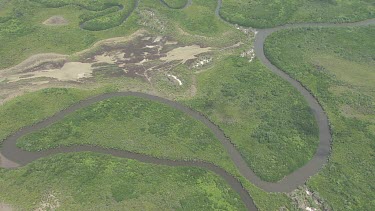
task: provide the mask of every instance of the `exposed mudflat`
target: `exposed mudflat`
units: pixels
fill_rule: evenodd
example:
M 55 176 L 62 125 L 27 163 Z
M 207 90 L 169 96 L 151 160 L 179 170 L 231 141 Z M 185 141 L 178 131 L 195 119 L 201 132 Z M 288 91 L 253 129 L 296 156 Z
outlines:
M 86 78 L 91 77 L 92 73 L 91 63 L 71 62 L 66 62 L 61 68 L 55 69 L 56 68 L 38 70 L 26 73 L 18 74 L 11 77 L 8 77 L 8 83 L 16 82 L 17 81 L 26 79 L 41 78 L 47 78 L 56 79 L 60 81 L 78 81 L 83 78 Z M 46 67 L 54 67 L 55 64 L 51 63 Z
M 196 59 L 198 54 L 206 53 L 211 51 L 211 48 L 201 48 L 201 47 L 197 45 L 193 45 L 191 46 L 187 46 L 176 48 L 168 52 L 167 52 L 166 56 L 161 58 L 162 60 L 166 61 L 170 61 L 181 60 L 183 64 L 184 63 L 189 60 Z
M 83 87 L 87 84 L 92 85 L 96 77 L 105 78 L 119 78 L 124 77 L 140 79 L 148 83 L 155 83 L 152 76 L 157 76 L 159 81 L 161 76 L 170 79 L 171 71 L 177 66 L 182 63 L 187 63 L 197 62 L 203 53 L 204 54 L 214 50 L 210 48 L 203 48 L 197 45 L 191 45 L 187 46 L 183 45 L 169 37 L 152 35 L 144 30 L 139 30 L 134 33 L 126 37 L 119 37 L 103 40 L 96 43 L 88 49 L 76 53 L 71 56 L 51 53 L 34 55 L 17 65 L 6 69 L 0 70 L 0 104 L 26 91 L 33 91 L 43 88 L 64 86 L 65 87 Z M 183 81 L 180 75 L 172 73 L 178 79 L 169 80 L 171 86 L 183 86 Z
M 13 75 L 19 73 L 27 72 L 45 63 L 57 63 L 62 61 L 66 61 L 68 57 L 68 55 L 59 54 L 53 53 L 47 53 L 43 54 L 39 54 L 31 56 L 19 64 L 9 68 L 0 70 L 0 78 L 5 78 L 10 75 Z
M 189 60 L 196 60 L 200 54 L 210 52 L 212 48 L 202 48 L 198 45 L 182 46 L 177 42 L 162 36 L 154 36 L 148 35 L 144 32 L 131 36 L 131 40 L 127 39 L 112 38 L 94 45 L 96 47 L 74 54 L 80 58 L 79 62 L 75 61 L 69 61 L 68 56 L 57 54 L 42 54 L 33 56 L 18 65 L 4 70 L 0 70 L 0 77 L 8 83 L 11 83 L 33 79 L 46 78 L 46 80 L 53 79 L 60 81 L 67 81 L 82 82 L 81 79 L 93 77 L 96 73 L 110 77 L 139 77 L 145 79 L 150 80 L 153 72 L 166 72 L 181 63 L 184 63 Z

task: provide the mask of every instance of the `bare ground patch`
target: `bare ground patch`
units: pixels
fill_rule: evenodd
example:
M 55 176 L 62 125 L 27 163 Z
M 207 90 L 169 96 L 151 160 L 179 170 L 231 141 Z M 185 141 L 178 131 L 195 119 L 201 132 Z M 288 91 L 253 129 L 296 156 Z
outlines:
M 184 63 L 188 60 L 192 59 L 196 59 L 196 57 L 197 55 L 211 51 L 211 48 L 201 48 L 201 47 L 197 45 L 193 45 L 191 46 L 187 46 L 176 48 L 168 52 L 165 57 L 161 58 L 162 60 L 166 61 L 170 61 L 181 60 L 183 64 Z
M 67 25 L 69 23 L 68 20 L 66 20 L 63 16 L 55 15 L 57 16 L 53 16 L 49 18 L 43 22 L 44 25 L 55 26 Z
M 95 51 L 98 47 L 106 45 L 115 45 L 117 44 L 126 42 L 131 40 L 139 36 L 142 36 L 146 31 L 141 29 L 128 36 L 124 37 L 116 37 L 103 40 L 97 42 L 91 47 L 82 51 L 72 54 L 75 56 L 80 56 L 85 54 L 91 51 Z
M 310 191 L 306 185 L 302 186 L 301 186 L 295 190 L 290 193 L 287 194 L 292 200 L 293 205 L 299 209 L 297 210 L 316 211 L 320 211 L 322 210 L 327 211 L 331 211 L 332 209 L 327 203 L 327 202 L 323 200 L 317 192 L 312 192 L 311 189 Z
M 55 210 L 60 207 L 60 201 L 57 196 L 57 193 L 56 193 L 52 191 L 46 193 L 43 197 L 40 203 L 39 204 L 38 208 L 35 209 L 35 211 L 44 211 Z
M 60 81 L 78 81 L 83 78 L 86 78 L 91 77 L 92 73 L 91 63 L 71 62 L 66 62 L 61 68 L 57 69 L 47 69 L 39 70 L 32 72 L 24 73 L 15 75 L 12 77 L 8 77 L 8 83 L 10 83 L 25 79 L 42 78 L 51 78 L 56 79 Z M 44 82 L 42 83 L 46 83 L 48 82 Z
M 107 43 L 99 47 L 94 51 L 88 52 L 82 55 L 80 61 L 93 63 L 94 69 L 93 74 L 95 75 L 99 74 L 118 77 L 122 76 L 142 78 L 151 83 L 153 73 L 158 72 L 165 72 L 165 77 L 170 77 L 167 72 L 180 64 L 183 64 L 187 61 L 197 59 L 200 54 L 211 51 L 211 48 L 202 48 L 197 45 L 183 46 L 176 41 L 168 37 L 162 36 L 155 36 L 143 34 L 126 43 Z M 181 85 L 181 81 L 177 83 Z
M 4 203 L 0 203 L 0 211 L 12 211 L 13 210 L 11 206 Z
M 188 75 L 173 71 L 179 65 L 184 64 L 188 66 L 193 63 L 201 63 L 206 54 L 210 54 L 214 49 L 197 45 L 183 45 L 171 37 L 151 35 L 146 30 L 140 30 L 127 37 L 119 37 L 103 40 L 96 43 L 88 49 L 75 53 L 71 56 L 51 53 L 34 55 L 14 67 L 0 70 L 0 104 L 10 99 L 27 91 L 33 91 L 50 87 L 67 87 L 86 88 L 88 83 L 90 88 L 98 84 L 97 78 L 109 82 L 114 78 L 116 80 L 123 77 L 141 79 L 136 83 L 146 82 L 152 87 L 159 82 L 160 76 L 169 81 L 171 87 L 182 87 L 177 90 L 188 89 L 192 88 L 189 83 L 185 83 Z
M 46 53 L 44 54 L 37 54 L 30 57 L 25 60 L 19 64 L 12 67 L 6 69 L 0 70 L 0 78 L 5 76 L 8 75 L 24 72 L 36 67 L 44 63 L 55 63 L 63 61 L 67 61 L 68 55 L 59 54 L 51 53 Z

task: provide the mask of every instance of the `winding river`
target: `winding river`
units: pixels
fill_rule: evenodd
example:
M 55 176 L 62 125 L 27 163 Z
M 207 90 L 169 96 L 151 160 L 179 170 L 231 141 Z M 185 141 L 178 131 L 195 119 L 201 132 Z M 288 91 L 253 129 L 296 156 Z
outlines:
M 223 178 L 240 196 L 248 210 L 258 210 L 249 194 L 238 180 L 223 169 L 210 163 L 201 161 L 179 161 L 157 158 L 150 156 L 127 151 L 113 149 L 109 149 L 93 146 L 79 146 L 63 147 L 35 152 L 28 152 L 16 147 L 16 141 L 22 136 L 44 128 L 62 119 L 67 115 L 81 108 L 84 108 L 94 103 L 114 97 L 127 96 L 135 96 L 162 103 L 181 111 L 206 125 L 214 134 L 224 147 L 232 160 L 240 172 L 247 180 L 266 191 L 271 192 L 288 192 L 292 191 L 300 185 L 303 185 L 307 179 L 317 173 L 328 160 L 330 154 L 331 142 L 331 133 L 327 116 L 317 100 L 303 85 L 275 66 L 268 60 L 264 53 L 264 42 L 269 35 L 279 30 L 286 29 L 304 27 L 334 27 L 357 26 L 366 26 L 371 24 L 375 24 L 375 19 L 371 19 L 363 21 L 350 23 L 335 24 L 333 23 L 311 23 L 289 24 L 268 29 L 259 29 L 255 39 L 254 49 L 257 57 L 261 62 L 273 72 L 288 82 L 302 94 L 313 112 L 319 127 L 319 146 L 313 158 L 305 165 L 276 183 L 262 181 L 248 166 L 237 149 L 225 135 L 221 129 L 201 114 L 177 102 L 144 93 L 132 92 L 124 92 L 108 93 L 84 100 L 38 123 L 21 129 L 5 139 L 0 150 L 0 155 L 7 159 L 20 165 L 25 165 L 37 159 L 59 153 L 80 152 L 87 151 L 110 154 L 114 156 L 137 160 L 143 162 L 171 166 L 190 166 L 203 168 L 214 172 Z M 218 0 L 218 5 L 215 12 L 218 17 L 223 0 Z M 188 7 L 192 4 L 192 0 L 188 0 L 184 8 Z M 159 0 L 165 5 L 168 6 L 163 0 Z
M 161 3 L 167 7 L 171 9 L 184 9 L 188 7 L 192 4 L 192 0 L 187 0 L 185 5 L 183 7 L 179 8 L 174 8 L 169 6 L 165 1 L 166 0 L 160 0 Z

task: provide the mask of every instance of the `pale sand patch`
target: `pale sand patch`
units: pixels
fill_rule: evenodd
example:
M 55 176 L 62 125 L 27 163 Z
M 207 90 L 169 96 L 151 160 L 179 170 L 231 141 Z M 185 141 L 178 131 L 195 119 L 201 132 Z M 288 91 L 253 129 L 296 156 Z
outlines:
M 9 68 L 0 70 L 0 78 L 4 78 L 3 74 L 10 73 L 10 72 L 15 73 L 19 73 L 23 71 L 37 66 L 43 63 L 48 62 L 56 62 L 65 61 L 68 59 L 69 55 L 60 54 L 54 53 L 41 53 L 43 54 L 38 54 L 31 56 L 19 64 Z M 144 30 L 139 30 L 126 37 L 117 37 L 99 41 L 97 42 L 91 47 L 82 51 L 73 54 L 73 56 L 79 56 L 83 54 L 91 51 L 97 47 L 108 44 L 115 44 L 125 42 L 135 38 L 136 37 L 140 36 L 147 31 Z
M 48 81 L 36 81 L 38 82 L 33 82 L 30 84 L 35 85 L 42 85 L 47 84 L 50 82 Z
M 175 45 L 179 43 L 176 41 L 168 41 L 164 44 L 167 45 Z
M 160 42 L 161 41 L 163 37 L 161 36 L 157 36 L 154 40 L 153 42 L 155 43 L 156 42 Z
M 185 31 L 180 27 L 178 27 L 178 30 L 181 35 L 191 36 L 195 37 L 199 37 L 205 39 L 209 38 L 207 37 L 202 35 L 192 34 L 189 33 Z
M 42 23 L 45 25 L 56 26 L 67 25 L 69 23 L 64 17 L 56 15 L 57 16 L 53 16 L 49 18 Z
M 184 63 L 188 60 L 193 59 L 195 59 L 197 55 L 211 51 L 211 48 L 201 48 L 200 46 L 196 45 L 191 45 L 193 46 L 188 46 L 176 48 L 171 51 L 168 52 L 166 56 L 167 57 L 163 57 L 160 59 L 168 62 L 178 60 L 182 60 L 182 63 Z
M 148 59 L 143 59 L 143 60 L 138 63 L 138 64 L 142 64 L 149 61 Z
M 28 73 L 20 74 L 13 77 L 8 78 L 9 82 L 7 83 L 19 81 L 25 79 L 37 78 L 42 77 L 54 78 L 60 81 L 78 81 L 79 79 L 91 77 L 92 75 L 92 71 L 93 71 L 91 67 L 92 64 L 88 63 L 74 62 L 69 62 L 64 64 L 64 65 L 61 69 L 57 69 L 43 70 L 33 72 L 32 74 Z
M 152 37 L 144 37 L 140 40 L 146 41 L 150 40 Z
M 102 62 L 110 64 L 115 64 L 115 60 L 117 59 L 111 56 L 107 55 L 102 54 L 104 55 L 98 55 L 94 57 L 96 58 L 94 58 L 96 61 L 101 63 Z
M 177 81 L 180 86 L 183 85 L 182 81 L 175 76 L 173 75 L 168 74 L 168 75 L 166 76 L 171 77 L 175 80 Z
M 13 210 L 12 207 L 4 203 L 0 203 L 0 211 L 12 211 Z
M 56 62 L 65 61 L 68 57 L 68 55 L 59 54 L 53 53 L 46 53 L 44 54 L 38 54 L 31 56 L 19 64 L 12 67 L 6 69 L 0 70 L 0 76 L 1 78 L 2 74 L 13 73 L 11 74 L 22 72 L 25 70 L 35 67 L 43 63 L 48 62 Z
M 6 158 L 0 153 L 0 167 L 5 168 L 15 168 L 20 166 L 20 165 L 14 162 L 9 160 Z
M 59 199 L 55 196 L 57 194 L 53 192 L 51 192 L 45 195 L 40 203 L 38 208 L 33 211 L 44 211 L 55 210 L 60 207 L 60 203 Z
M 101 63 L 116 64 L 116 62 L 117 62 L 124 59 L 125 57 L 125 53 L 121 52 L 111 52 L 111 54 L 106 54 L 109 52 L 106 52 L 100 55 L 97 55 L 94 57 L 95 63 Z M 120 66 L 119 64 L 118 66 Z
M 149 46 L 151 45 L 146 45 L 145 48 L 149 48 L 150 49 L 158 47 L 159 46 L 153 45 Z

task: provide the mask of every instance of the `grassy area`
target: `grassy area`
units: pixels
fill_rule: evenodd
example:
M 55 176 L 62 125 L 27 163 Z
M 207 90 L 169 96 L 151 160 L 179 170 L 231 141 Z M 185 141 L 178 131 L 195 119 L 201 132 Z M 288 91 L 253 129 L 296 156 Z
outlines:
M 70 0 L 29 0 L 30 3 L 37 3 L 38 7 L 45 8 L 58 8 L 70 6 L 79 8 L 85 11 L 79 16 L 80 23 L 80 27 L 83 29 L 93 31 L 98 31 L 112 28 L 121 25 L 134 9 L 136 5 L 136 0 L 104 0 L 94 1 L 82 0 L 78 2 Z M 14 14 L 13 13 L 13 18 L 18 17 L 22 17 L 25 13 L 29 12 L 26 8 L 22 8 L 25 10 L 21 10 Z M 30 12 L 32 13 L 32 8 Z
M 293 77 L 301 81 L 318 99 L 322 104 L 328 115 L 332 126 L 333 134 L 333 149 L 329 164 L 317 175 L 308 182 L 309 186 L 329 202 L 335 210 L 371 210 L 374 206 L 374 198 L 375 162 L 374 158 L 375 122 L 375 90 L 374 86 L 375 76 L 375 69 L 374 54 L 375 44 L 374 40 L 375 26 L 361 28 L 309 29 L 297 29 L 277 32 L 267 39 L 265 47 L 267 57 L 276 65 L 287 72 Z
M 188 0 L 161 0 L 164 2 L 171 8 L 177 9 L 181 9 L 182 8 L 187 4 Z
M 183 113 L 163 104 L 136 97 L 119 97 L 96 103 L 86 108 L 81 109 L 69 115 L 59 122 L 39 131 L 32 133 L 21 138 L 17 143 L 18 147 L 31 151 L 35 151 L 57 147 L 62 145 L 66 146 L 78 144 L 99 145 L 105 147 L 121 149 L 159 157 L 181 160 L 197 159 L 211 162 L 228 169 L 234 169 L 232 162 L 220 142 L 215 138 L 213 133 L 202 123 Z
M 171 9 L 167 7 L 162 4 L 155 4 L 155 1 L 151 0 L 146 0 L 140 4 L 140 8 L 151 8 L 156 10 L 168 19 L 168 24 L 170 24 L 171 29 L 172 33 L 176 33 L 176 31 L 183 35 L 188 33 L 196 35 L 206 36 L 213 37 L 217 37 L 229 29 L 231 29 L 229 25 L 224 23 L 217 18 L 215 14 L 215 9 L 217 4 L 216 0 L 197 1 L 193 1 L 193 4 L 187 8 L 183 10 L 179 10 Z M 222 42 L 216 39 L 216 40 L 217 44 L 218 43 Z
M 113 1 L 101 0 L 94 4 L 90 4 L 86 1 L 75 2 L 71 1 L 18 0 L 2 3 L 0 13 L 0 42 L 2 46 L 0 50 L 0 69 L 15 65 L 33 54 L 51 52 L 65 54 L 71 54 L 90 47 L 97 41 L 113 37 L 126 36 L 140 28 L 140 11 L 152 10 L 156 13 L 151 19 L 142 20 L 150 25 L 156 19 L 162 20 L 151 27 L 145 27 L 149 30 L 178 38 L 178 40 L 188 44 L 194 43 L 204 46 L 226 46 L 241 38 L 241 33 L 234 31 L 232 27 L 216 18 L 214 12 L 217 3 L 216 0 L 196 1 L 189 8 L 182 10 L 176 10 L 168 8 L 159 1 L 149 0 L 141 1 L 138 7 L 125 22 L 120 19 L 127 16 L 134 6 L 135 0 L 119 0 Z M 41 23 L 55 15 L 61 16 L 68 21 L 68 25 L 56 26 L 48 26 Z M 154 30 L 160 26 L 163 30 Z M 82 30 L 80 26 L 86 30 Z
M 245 58 L 229 57 L 219 62 L 215 69 L 200 74 L 198 80 L 198 93 L 194 100 L 186 102 L 189 106 L 202 112 L 223 129 L 226 134 L 237 147 L 249 165 L 263 180 L 272 181 L 278 181 L 311 159 L 318 145 L 317 126 L 310 110 L 303 98 L 287 83 L 270 72 L 256 60 L 250 64 Z
M 115 3 L 107 4 L 103 3 L 108 1 L 100 1 L 96 4 L 89 4 L 89 1 L 85 1 L 81 4 L 74 3 L 74 1 L 37 1 L 41 3 L 29 0 L 20 0 L 8 2 L 0 13 L 0 43 L 2 43 L 0 50 L 0 69 L 8 67 L 16 64 L 33 54 L 50 52 L 66 54 L 70 54 L 87 48 L 97 41 L 111 37 L 124 36 L 133 32 L 138 28 L 135 15 L 130 16 L 124 23 L 121 18 L 126 17 L 134 7 L 135 0 L 120 0 L 115 2 L 125 7 L 120 11 Z M 42 23 L 53 15 L 59 15 L 68 21 L 68 25 L 58 26 L 47 26 Z M 85 28 L 90 30 L 81 30 L 80 25 Z
M 6 103 L 0 107 L 0 142 L 13 132 L 14 132 L 25 126 L 30 125 L 47 117 L 81 100 L 91 96 L 111 90 L 102 89 L 92 90 L 65 89 L 63 88 L 51 88 L 35 92 L 25 94 Z
M 179 12 L 175 12 L 171 17 L 172 20 L 176 20 L 183 29 L 190 33 L 197 34 L 212 36 L 223 33 L 228 26 L 227 26 L 220 22 L 220 20 L 216 17 L 214 13 L 216 5 L 216 0 L 208 0 L 206 1 L 195 1 L 191 6 L 186 9 Z
M 93 92 L 76 90 L 77 89 L 49 89 L 27 94 L 26 94 L 8 102 L 0 107 L 1 113 L 1 120 L 0 129 L 3 133 L 0 137 L 4 138 L 12 132 L 24 126 L 28 125 L 45 118 L 71 104 L 75 103 L 83 98 L 93 94 L 102 92 L 104 91 L 97 91 Z M 229 172 L 237 176 L 254 199 L 258 207 L 262 210 L 276 210 L 281 207 L 294 208 L 285 194 L 266 193 L 253 185 L 244 178 L 239 176 L 239 174 L 232 164 L 231 166 L 223 167 Z M 37 204 L 41 198 L 36 198 L 28 199 L 24 202 L 19 202 L 14 200 L 22 200 L 30 194 L 26 194 L 16 198 L 12 195 L 2 196 L 0 193 L 0 199 L 12 204 L 21 204 L 21 206 L 29 206 L 28 203 L 32 203 Z M 86 193 L 87 189 L 79 191 L 75 189 L 70 189 L 70 185 L 62 192 L 68 192 L 74 195 L 81 194 L 83 195 L 92 193 L 90 192 Z M 28 166 L 27 172 L 33 172 L 38 170 L 37 166 L 39 162 L 38 160 L 37 162 Z M 6 179 L 2 185 L 18 184 L 17 179 Z M 0 185 L 1 183 L 1 179 L 5 174 L 12 175 L 17 173 L 11 173 L 11 171 L 0 170 Z M 68 202 L 66 203 L 72 203 L 72 206 L 90 206 L 87 204 L 79 204 L 79 202 Z M 60 162 L 55 168 L 63 168 L 66 162 Z M 100 172 L 97 171 L 93 172 L 91 170 L 92 177 L 98 176 Z M 27 188 L 24 191 L 22 186 L 18 191 L 25 193 L 31 189 Z M 7 186 L 3 188 L 15 191 L 14 187 Z M 148 148 L 149 142 L 143 147 Z M 32 195 L 32 197 L 38 197 L 41 195 Z M 151 201 L 149 206 L 154 206 Z M 102 206 L 99 202 L 95 205 Z M 116 205 L 119 207 L 126 206 L 124 205 Z M 38 188 L 43 187 L 43 184 L 37 187 Z M 48 164 L 49 159 L 45 159 Z M 51 161 L 51 163 L 56 163 L 55 161 Z M 28 187 L 32 187 L 31 183 Z M 46 191 L 48 190 L 44 190 L 43 195 Z M 39 194 L 41 192 L 34 192 Z M 87 197 L 91 197 L 89 194 Z M 184 145 L 184 143 L 179 144 Z
M 352 22 L 375 17 L 375 6 L 372 1 L 364 0 L 284 0 L 280 1 L 270 0 L 264 0 L 260 1 L 254 0 L 224 0 L 220 14 L 222 17 L 230 22 L 245 26 L 249 26 L 259 28 L 271 27 L 288 23 L 303 22 Z
M 57 207 L 62 210 L 121 210 L 125 208 L 132 210 L 246 210 L 238 194 L 231 189 L 220 177 L 203 169 L 186 167 L 171 167 L 141 163 L 137 161 L 117 158 L 111 156 L 91 153 L 81 153 L 77 154 L 63 154 L 41 159 L 17 170 L 8 170 L 0 169 L 0 189 L 5 191 L 0 191 L 0 200 L 12 204 L 21 209 L 32 210 L 45 206 L 46 211 Z
M 150 86 L 156 91 L 178 93 L 183 102 L 202 112 L 222 128 L 239 149 L 251 168 L 264 180 L 277 181 L 308 161 L 314 153 L 318 142 L 316 122 L 302 97 L 288 84 L 271 73 L 256 60 L 249 64 L 246 59 L 224 56 L 229 53 L 238 54 L 250 46 L 246 45 L 229 52 L 215 51 L 210 69 L 203 68 L 197 78 L 197 96 L 188 101 L 185 95 L 193 84 L 194 71 L 183 64 L 169 71 L 183 80 L 185 86 L 177 87 L 170 85 L 162 72 L 152 75 L 158 83 Z M 100 0 L 93 4 L 85 0 L 78 3 L 71 1 L 15 0 L 17 1 L 0 1 L 0 69 L 11 66 L 36 53 L 52 52 L 70 54 L 89 47 L 98 40 L 119 36 L 126 36 L 143 26 L 153 34 L 173 37 L 183 45 L 195 44 L 220 48 L 230 46 L 240 42 L 249 43 L 248 37 L 214 16 L 217 0 L 196 1 L 189 7 L 183 10 L 170 9 L 157 0 L 142 0 L 137 10 L 123 23 L 121 18 L 125 17 L 134 4 L 134 0 L 122 0 L 114 1 Z M 347 147 L 335 148 L 337 162 L 310 181 L 309 185 L 340 209 L 370 208 L 363 205 L 365 197 L 371 197 L 371 186 L 361 181 L 374 175 L 369 161 L 372 147 L 369 140 L 374 140 L 375 125 L 367 123 L 374 120 L 373 93 L 373 42 L 368 35 L 373 31 L 363 31 L 347 36 L 348 31 L 343 30 L 338 36 L 346 39 L 334 40 L 336 31 L 310 31 L 307 39 L 286 34 L 291 39 L 316 41 L 322 34 L 326 44 L 311 44 L 306 50 L 298 45 L 284 51 L 278 58 L 288 57 L 291 61 L 311 62 L 312 67 L 319 69 L 320 73 L 292 73 L 303 78 L 315 92 L 331 100 L 330 92 L 337 94 L 331 107 L 341 114 L 336 117 L 336 130 L 366 142 L 362 145 L 364 165 L 358 157 L 359 151 L 351 150 L 353 154 L 346 159 L 345 149 L 358 147 L 362 142 L 349 143 Z M 212 208 L 227 210 L 242 209 L 231 202 L 237 196 L 217 194 L 229 192 L 224 189 L 207 188 L 196 183 L 189 187 L 188 180 L 172 180 L 185 172 L 176 169 L 170 182 L 168 170 L 156 172 L 158 166 L 144 165 L 143 172 L 154 172 L 161 175 L 153 180 L 140 180 L 135 187 L 126 181 L 130 179 L 117 173 L 105 174 L 112 163 L 122 159 L 84 153 L 73 155 L 59 155 L 41 160 L 15 171 L 0 170 L 0 189 L 11 190 L 12 194 L 0 193 L 0 199 L 12 204 L 19 204 L 26 209 L 33 208 L 52 191 L 58 195 L 63 209 L 121 209 L 128 206 L 143 210 L 153 209 L 157 210 L 176 209 L 181 205 L 186 210 L 204 210 Z M 135 98 L 119 98 L 102 102 L 81 110 L 52 126 L 26 137 L 20 145 L 29 149 L 84 143 L 113 147 L 175 159 L 190 159 L 198 157 L 216 163 L 238 177 L 254 199 L 260 210 L 294 209 L 286 194 L 272 194 L 264 192 L 242 178 L 206 129 L 190 118 L 165 106 Z M 281 3 L 256 2 L 257 6 L 227 0 L 220 14 L 234 22 L 259 27 L 278 25 L 288 22 L 323 21 L 343 22 L 364 19 L 373 16 L 374 7 L 360 0 L 354 0 L 349 8 L 347 0 L 340 1 L 335 5 L 320 1 L 297 2 L 285 0 Z M 16 98 L 0 107 L 0 140 L 19 128 L 36 122 L 82 99 L 107 90 L 87 91 L 64 89 L 48 89 Z M 128 85 L 130 80 L 124 77 L 108 78 L 95 77 L 95 83 Z M 69 23 L 63 26 L 46 26 L 41 23 L 53 15 L 62 15 Z M 134 193 L 121 193 L 116 187 L 124 188 L 129 186 L 143 197 L 127 198 Z M 342 49 L 349 49 L 358 41 L 364 42 L 368 48 L 357 48 L 353 54 Z M 134 165 L 125 172 L 137 179 L 142 179 Z M 69 170 L 65 175 L 63 170 L 68 167 L 81 174 L 75 181 Z M 350 164 L 348 168 L 345 162 L 351 162 L 361 166 L 358 174 Z M 40 140 L 34 145 L 27 145 L 26 139 L 31 137 Z M 300 64 L 290 63 L 293 70 L 310 67 Z M 182 0 L 166 1 L 169 5 L 182 5 Z M 340 134 L 340 140 L 348 143 L 352 139 Z M 357 187 L 346 193 L 345 185 Z M 219 181 L 213 176 L 202 181 Z M 284 37 L 272 45 L 282 45 Z M 207 197 L 199 194 L 211 189 Z M 97 128 L 109 128 L 99 134 Z M 95 195 L 98 189 L 103 191 L 103 195 Z M 328 82 L 319 80 L 329 76 Z M 336 82 L 334 86 L 328 86 L 332 80 Z M 82 165 L 75 160 L 86 160 Z M 355 74 L 349 69 L 359 69 Z M 141 14 L 150 14 L 145 19 Z M 211 207 L 200 207 L 203 203 Z M 138 82 L 133 87 L 140 87 Z M 351 194 L 358 197 L 351 199 Z M 91 166 L 87 171 L 86 164 Z

